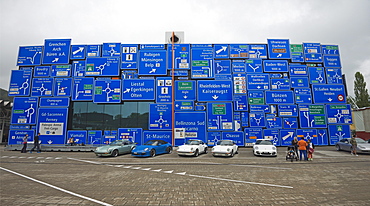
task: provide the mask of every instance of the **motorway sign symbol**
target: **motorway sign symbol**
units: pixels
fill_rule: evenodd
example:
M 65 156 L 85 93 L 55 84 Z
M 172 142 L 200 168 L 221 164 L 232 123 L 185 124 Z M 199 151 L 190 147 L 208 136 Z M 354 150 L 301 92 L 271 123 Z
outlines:
M 330 145 L 334 145 L 340 140 L 344 138 L 351 138 L 351 134 L 350 125 L 328 125 L 329 139 L 329 143 Z
M 172 86 L 173 86 L 171 77 L 157 77 L 156 80 L 157 83 L 156 88 L 156 103 L 171 103 L 172 101 Z
M 325 85 L 312 85 L 313 99 L 315 104 L 316 103 L 330 104 L 333 103 L 346 103 L 346 97 L 344 85 L 340 84 L 327 84 Z
M 120 52 L 121 46 L 121 44 L 119 43 L 103 43 L 102 48 L 102 57 L 120 57 L 121 55 L 121 50 Z
M 154 91 L 155 85 L 155 80 L 153 79 L 126 79 L 122 80 L 123 84 L 122 89 L 122 100 L 154 100 L 155 98 L 155 89 Z
M 79 59 L 83 60 L 86 59 L 86 45 L 72 45 L 71 48 L 71 52 L 70 59 L 74 60 Z
M 94 78 L 92 77 L 88 77 L 84 78 L 73 78 L 73 89 L 72 100 L 75 101 L 92 101 L 93 99 L 93 94 Z
M 96 79 L 94 83 L 94 89 L 93 102 L 96 103 L 120 103 L 121 101 L 121 80 L 117 79 Z
M 17 66 L 27 66 L 40 65 L 41 63 L 41 59 L 43 48 L 43 46 L 20 46 L 19 49 L 17 62 Z
M 264 68 L 264 72 L 289 72 L 288 67 L 288 61 L 286 60 L 264 60 L 263 62 Z
M 268 39 L 268 49 L 269 59 L 290 59 L 291 57 L 290 50 L 290 46 L 289 39 Z
M 53 96 L 71 96 L 72 84 L 72 78 L 55 78 L 54 81 L 55 81 L 54 86 L 53 92 L 54 90 Z
M 192 80 L 187 80 L 189 81 L 175 81 L 175 100 L 196 100 L 196 82 Z
M 351 106 L 348 104 L 333 104 L 329 105 L 326 105 L 327 116 L 328 124 L 352 124 L 352 117 Z
M 170 104 L 150 104 L 149 121 L 149 130 L 171 130 L 172 128 L 172 105 Z
M 31 96 L 52 96 L 54 78 L 33 78 L 32 85 Z
M 121 69 L 137 69 L 138 51 L 138 45 L 136 44 L 123 44 L 125 45 L 121 45 L 121 52 L 122 50 L 121 59 Z
M 86 67 L 85 76 L 119 76 L 120 72 L 119 63 L 120 63 L 120 59 L 116 57 L 96 57 L 94 58 L 87 58 L 86 63 Z
M 213 101 L 232 101 L 232 87 L 232 81 L 226 81 L 228 80 L 220 81 L 201 80 L 197 80 L 197 91 L 198 97 L 197 95 L 197 100 L 202 102 Z
M 38 106 L 38 98 L 36 97 L 14 97 L 14 104 L 12 110 L 11 124 L 36 124 L 36 117 L 37 115 L 36 110 Z
M 249 58 L 252 59 L 267 59 L 267 45 L 263 44 L 249 44 L 248 46 L 249 54 Z
M 233 116 L 232 103 L 228 102 L 229 103 L 208 103 L 207 106 L 207 116 L 208 120 L 207 123 L 207 127 L 208 131 L 224 131 L 233 130 Z
M 190 68 L 190 44 L 174 44 L 174 69 L 185 69 L 189 70 Z M 172 44 L 168 44 L 168 48 L 167 50 L 168 58 L 167 56 L 168 62 L 168 69 L 172 69 Z
M 8 95 L 11 96 L 29 96 L 30 94 L 31 88 L 32 70 L 12 70 L 11 72 L 11 76 L 9 90 Z
M 42 64 L 46 65 L 53 64 L 68 64 L 69 62 L 70 51 L 71 39 L 45 39 L 44 51 L 42 60 Z
M 266 104 L 294 104 L 294 100 L 293 91 L 267 91 L 265 92 L 266 98 Z
M 326 118 L 325 107 L 324 105 L 316 105 L 318 104 L 311 105 L 306 105 L 300 104 L 302 105 L 298 105 L 300 127 L 303 128 L 326 128 L 327 126 Z

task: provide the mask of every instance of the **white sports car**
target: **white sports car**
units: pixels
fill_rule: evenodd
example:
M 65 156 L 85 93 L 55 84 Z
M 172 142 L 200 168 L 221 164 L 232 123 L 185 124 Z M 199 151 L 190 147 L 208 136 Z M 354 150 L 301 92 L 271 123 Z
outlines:
M 220 140 L 215 144 L 217 145 L 212 148 L 212 155 L 215 156 L 228 156 L 233 157 L 235 153 L 236 155 L 238 152 L 238 146 L 233 142 L 235 141 L 229 140 Z
M 192 140 L 188 140 L 184 145 L 179 146 L 177 151 L 179 156 L 197 156 L 202 153 L 207 153 L 207 149 L 208 149 L 207 145 L 201 140 L 191 139 Z
M 257 156 L 272 156 L 276 157 L 277 155 L 277 149 L 275 145 L 273 144 L 272 140 L 268 139 L 257 139 L 253 146 L 253 154 Z

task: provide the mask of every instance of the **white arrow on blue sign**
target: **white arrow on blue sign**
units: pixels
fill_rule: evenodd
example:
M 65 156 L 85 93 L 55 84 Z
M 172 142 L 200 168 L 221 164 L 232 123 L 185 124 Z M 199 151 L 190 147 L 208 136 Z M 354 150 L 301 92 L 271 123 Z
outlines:
M 232 101 L 232 88 L 233 90 L 232 84 L 233 86 L 232 81 L 217 81 L 217 82 L 209 80 L 199 80 L 197 86 L 198 94 L 198 98 L 197 96 L 198 101 L 206 102 L 209 101 Z
M 68 64 L 69 62 L 71 39 L 45 39 L 44 51 L 43 55 L 42 64 L 47 64 L 45 65 L 52 64 Z
M 19 47 L 19 51 L 18 55 L 17 66 L 25 66 L 40 65 L 41 63 L 41 59 L 43 48 L 42 46 L 25 46 L 23 47 Z

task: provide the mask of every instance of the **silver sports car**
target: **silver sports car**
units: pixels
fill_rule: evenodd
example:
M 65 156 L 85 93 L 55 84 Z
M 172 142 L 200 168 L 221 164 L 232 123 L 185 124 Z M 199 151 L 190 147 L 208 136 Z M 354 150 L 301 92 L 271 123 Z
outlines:
M 357 143 L 356 153 L 370 153 L 370 144 L 368 143 L 364 140 L 360 138 L 355 138 Z M 337 142 L 335 146 L 337 151 L 343 150 L 346 151 L 350 151 L 352 150 L 352 146 L 350 143 L 350 139 L 352 138 L 344 138 Z

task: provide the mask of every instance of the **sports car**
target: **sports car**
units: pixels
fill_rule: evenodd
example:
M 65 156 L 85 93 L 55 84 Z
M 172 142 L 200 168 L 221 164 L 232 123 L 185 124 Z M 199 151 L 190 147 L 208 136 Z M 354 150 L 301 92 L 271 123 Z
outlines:
M 124 139 L 122 140 L 116 140 L 112 142 L 108 145 L 97 147 L 94 152 L 96 155 L 97 156 L 111 156 L 115 157 L 122 154 L 130 153 L 132 149 L 136 147 L 136 143 L 134 143 L 128 140 Z
M 161 154 L 168 153 L 168 154 L 172 153 L 172 145 L 169 143 L 165 141 L 161 140 L 150 140 L 145 143 L 145 144 L 137 146 L 131 151 L 131 155 L 133 156 L 140 157 L 153 157 L 157 155 L 157 154 Z
M 276 147 L 270 139 L 257 139 L 253 146 L 253 154 L 256 156 L 272 156 L 276 157 L 277 155 L 277 149 Z
M 364 140 L 360 138 L 355 138 L 357 143 L 356 153 L 370 153 L 370 144 L 368 143 Z M 352 138 L 344 138 L 337 142 L 335 146 L 337 151 L 343 150 L 346 151 L 350 151 L 352 150 L 352 146 L 350 143 L 350 139 Z
M 193 156 L 197 157 L 199 154 L 204 153 L 206 154 L 208 148 L 206 144 L 201 140 L 193 139 L 191 139 L 187 141 L 186 142 L 184 145 L 179 146 L 177 151 L 179 156 Z
M 233 157 L 235 153 L 236 155 L 238 152 L 238 147 L 233 140 L 220 140 L 215 144 L 217 145 L 212 148 L 212 155 L 215 156 L 228 156 Z

